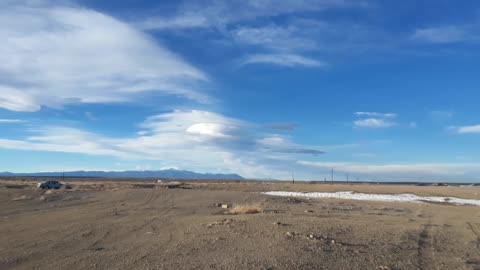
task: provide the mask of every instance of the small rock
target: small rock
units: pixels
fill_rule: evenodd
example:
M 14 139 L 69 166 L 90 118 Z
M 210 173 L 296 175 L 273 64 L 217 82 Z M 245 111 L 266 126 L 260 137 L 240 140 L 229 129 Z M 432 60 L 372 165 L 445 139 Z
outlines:
M 282 225 L 282 223 L 280 222 L 274 222 L 273 225 Z
M 331 244 L 335 244 L 335 240 L 333 238 L 330 242 Z
M 306 210 L 303 212 L 309 213 L 313 213 L 315 211 L 311 210 Z
M 232 206 L 228 204 L 223 204 L 222 203 L 221 208 L 226 209 L 230 208 Z
M 288 232 L 285 234 L 287 238 L 288 236 L 290 238 L 295 236 L 295 233 L 293 232 Z

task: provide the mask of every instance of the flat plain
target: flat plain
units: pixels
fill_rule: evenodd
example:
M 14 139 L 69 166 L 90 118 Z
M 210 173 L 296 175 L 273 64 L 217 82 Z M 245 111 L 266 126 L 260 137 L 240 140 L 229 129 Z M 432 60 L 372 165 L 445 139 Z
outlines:
M 480 186 L 445 187 L 401 185 L 357 184 L 312 184 L 302 183 L 233 181 L 229 182 L 209 181 L 183 181 L 181 188 L 169 188 L 149 180 L 81 179 L 66 180 L 73 188 L 57 190 L 40 190 L 35 187 L 36 181 L 32 179 L 20 180 L 5 179 L 0 181 L 0 269 L 268 269 L 480 269 L 480 207 L 476 206 L 429 203 L 374 202 L 332 199 L 316 199 L 268 196 L 259 193 L 265 191 L 320 191 L 324 192 L 347 191 L 388 194 L 411 193 L 423 196 L 450 196 L 469 199 L 480 199 Z M 259 213 L 243 214 L 221 206 L 253 208 Z

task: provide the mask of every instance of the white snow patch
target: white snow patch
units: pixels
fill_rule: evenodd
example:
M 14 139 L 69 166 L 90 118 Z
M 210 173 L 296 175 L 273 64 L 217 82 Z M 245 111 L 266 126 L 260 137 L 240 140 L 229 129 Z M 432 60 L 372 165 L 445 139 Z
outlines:
M 399 202 L 429 202 L 448 203 L 464 205 L 473 205 L 480 206 L 480 200 L 470 199 L 464 199 L 453 197 L 441 197 L 423 196 L 419 196 L 412 194 L 377 194 L 355 193 L 353 191 L 337 192 L 297 192 L 275 191 L 271 191 L 269 192 L 261 192 L 264 194 L 273 196 L 294 197 L 324 198 L 347 199 L 353 200 L 376 201 Z

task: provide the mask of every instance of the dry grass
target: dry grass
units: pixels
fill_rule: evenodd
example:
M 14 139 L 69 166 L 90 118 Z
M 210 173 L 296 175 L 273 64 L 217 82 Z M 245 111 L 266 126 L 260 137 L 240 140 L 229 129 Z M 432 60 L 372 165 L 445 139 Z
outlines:
M 245 205 L 237 205 L 228 212 L 231 214 L 237 215 L 240 214 L 253 214 L 260 213 L 263 209 L 261 205 L 257 204 L 247 204 Z

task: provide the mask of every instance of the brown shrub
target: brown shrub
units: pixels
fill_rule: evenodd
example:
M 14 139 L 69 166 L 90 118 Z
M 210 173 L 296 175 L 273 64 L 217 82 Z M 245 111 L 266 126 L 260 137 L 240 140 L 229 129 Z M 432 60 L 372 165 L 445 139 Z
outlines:
M 264 209 L 258 204 L 250 204 L 246 205 L 237 205 L 232 208 L 229 212 L 231 214 L 236 214 L 234 215 L 241 214 L 254 214 L 259 213 Z

